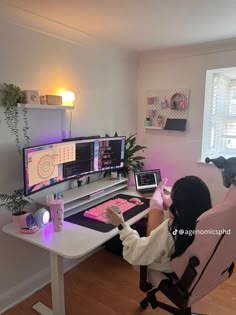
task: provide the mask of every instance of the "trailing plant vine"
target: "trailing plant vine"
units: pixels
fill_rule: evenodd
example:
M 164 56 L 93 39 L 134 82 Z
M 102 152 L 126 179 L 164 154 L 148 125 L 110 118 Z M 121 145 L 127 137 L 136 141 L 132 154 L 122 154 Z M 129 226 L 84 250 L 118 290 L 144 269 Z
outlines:
M 24 97 L 23 93 L 19 87 L 15 85 L 11 84 L 4 83 L 1 92 L 1 103 L 4 108 L 4 114 L 5 118 L 4 119 L 11 133 L 15 138 L 17 149 L 21 156 L 22 147 L 20 139 L 19 130 L 19 111 L 16 103 L 24 103 Z M 23 129 L 22 129 L 25 142 L 24 147 L 28 145 L 30 139 L 28 133 L 29 128 L 28 125 L 27 113 L 27 109 L 25 106 L 22 111 L 23 115 Z

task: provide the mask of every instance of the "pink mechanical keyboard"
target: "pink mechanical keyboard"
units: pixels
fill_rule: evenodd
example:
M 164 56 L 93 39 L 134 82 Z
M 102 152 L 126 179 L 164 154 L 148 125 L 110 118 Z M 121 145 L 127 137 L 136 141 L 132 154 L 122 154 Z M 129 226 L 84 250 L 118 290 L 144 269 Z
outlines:
M 103 211 L 112 205 L 119 206 L 121 210 L 122 213 L 136 206 L 135 204 L 129 202 L 125 199 L 119 198 L 115 198 L 117 199 L 109 200 L 88 210 L 84 212 L 84 216 L 88 218 L 94 219 L 102 222 L 106 222 L 106 218 L 104 218 L 103 213 Z

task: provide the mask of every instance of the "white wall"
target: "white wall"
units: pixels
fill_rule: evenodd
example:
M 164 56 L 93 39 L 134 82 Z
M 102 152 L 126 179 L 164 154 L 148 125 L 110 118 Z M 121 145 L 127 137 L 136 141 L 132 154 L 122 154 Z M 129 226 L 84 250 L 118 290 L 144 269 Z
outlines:
M 204 98 L 205 82 L 206 70 L 220 68 L 231 67 L 236 65 L 236 41 L 224 41 L 221 43 L 217 43 L 205 45 L 201 45 L 184 48 L 151 53 L 142 55 L 140 59 L 138 78 L 138 127 L 139 141 L 148 147 L 146 153 L 145 168 L 161 168 L 163 177 L 164 175 L 169 179 L 168 184 L 171 185 L 180 177 L 188 175 L 195 175 L 201 177 L 209 186 L 212 196 L 213 203 L 222 199 L 225 192 L 222 184 L 220 172 L 214 166 L 210 165 L 199 164 L 201 152 L 201 142 L 203 122 Z M 151 130 L 145 130 L 143 122 L 145 117 L 146 100 L 145 94 L 148 89 L 174 89 L 177 88 L 190 88 L 190 100 L 187 132 Z
M 73 30 L 16 9 L 0 5 L 0 82 L 13 83 L 23 89 L 35 89 L 44 94 L 53 94 L 58 88 L 74 91 L 76 98 L 75 104 L 76 108 L 73 112 L 72 125 L 72 136 L 83 136 L 97 134 L 104 135 L 109 132 L 112 136 L 116 130 L 121 135 L 128 135 L 136 129 L 136 62 L 134 58 L 121 51 L 108 46 Z M 46 252 L 4 234 L 0 231 L 0 250 L 1 254 L 0 265 L 0 311 L 26 294 L 30 293 L 48 277 L 48 256 Z M 0 186 L 0 193 L 9 192 L 23 185 L 22 172 L 22 161 L 17 152 L 14 140 L 5 124 L 2 107 L 0 107 L 0 163 L 1 167 Z M 50 141 L 61 140 L 61 137 L 69 137 L 69 113 L 63 111 L 29 110 L 28 115 L 30 127 L 31 144 L 40 144 Z M 11 221 L 11 216 L 5 209 L 1 209 L 0 216 L 0 228 L 5 224 Z

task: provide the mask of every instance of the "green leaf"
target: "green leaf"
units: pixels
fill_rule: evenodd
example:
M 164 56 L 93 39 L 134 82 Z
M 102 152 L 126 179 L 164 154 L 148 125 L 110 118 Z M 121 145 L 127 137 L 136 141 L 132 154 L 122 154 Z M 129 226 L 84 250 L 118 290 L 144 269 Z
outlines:
M 130 151 L 130 153 L 134 154 L 134 153 L 144 149 L 147 148 L 145 146 L 135 145 Z
M 136 156 L 131 159 L 136 160 L 142 160 L 146 158 L 141 156 L 140 156 Z

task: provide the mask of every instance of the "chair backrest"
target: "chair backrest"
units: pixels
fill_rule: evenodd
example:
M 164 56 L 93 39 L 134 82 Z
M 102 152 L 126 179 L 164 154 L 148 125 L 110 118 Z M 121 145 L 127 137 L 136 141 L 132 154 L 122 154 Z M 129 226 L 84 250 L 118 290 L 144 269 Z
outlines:
M 219 204 L 206 212 L 199 217 L 196 229 L 194 242 L 190 246 L 181 256 L 173 259 L 171 263 L 175 272 L 180 279 L 183 274 L 185 269 L 188 264 L 190 257 L 195 256 L 200 260 L 200 264 L 196 267 L 197 275 L 189 290 L 190 297 L 189 301 L 189 305 L 195 302 L 205 295 L 225 280 L 229 276 L 228 269 L 236 257 L 236 186 L 231 186 L 224 200 Z

